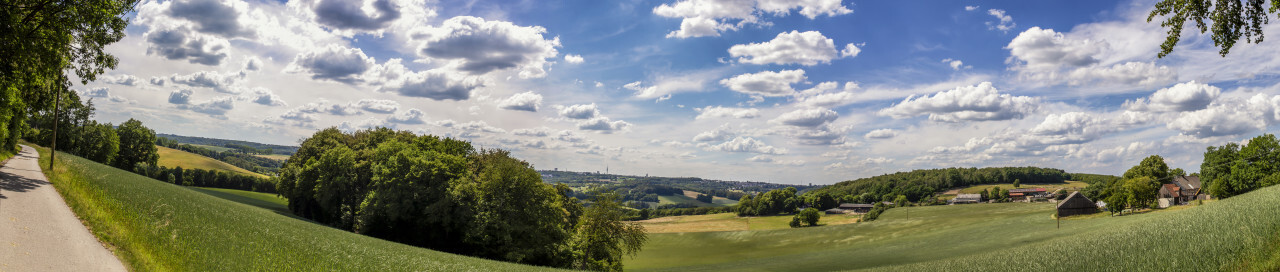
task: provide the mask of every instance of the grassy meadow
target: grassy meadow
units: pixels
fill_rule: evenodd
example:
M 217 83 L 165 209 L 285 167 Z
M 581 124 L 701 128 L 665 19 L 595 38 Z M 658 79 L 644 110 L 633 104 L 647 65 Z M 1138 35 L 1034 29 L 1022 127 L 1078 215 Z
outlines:
M 282 204 L 270 195 L 219 189 L 189 188 L 161 182 L 64 153 L 59 153 L 56 171 L 51 172 L 46 168 L 45 173 L 72 209 L 96 236 L 106 244 L 131 270 L 140 271 L 518 271 L 541 270 L 545 268 L 495 261 L 440 252 L 367 237 L 288 216 L 270 207 Z M 40 147 L 42 166 L 47 167 L 49 149 Z
M 258 154 L 253 156 L 270 159 L 277 160 L 282 160 L 280 161 L 287 160 L 290 156 L 291 155 L 274 154 L 266 155 Z
M 720 207 L 736 205 L 738 201 L 728 199 L 721 197 L 713 197 L 712 203 L 707 203 L 696 200 L 696 196 L 700 193 L 693 191 L 684 190 L 683 194 L 679 194 L 667 196 L 662 195 L 658 196 L 660 202 L 650 202 L 653 206 L 671 204 L 688 204 L 693 205 L 696 207 Z
M 215 159 L 184 151 L 161 146 L 157 146 L 159 157 L 157 165 L 170 168 L 179 167 L 186 169 L 199 169 L 224 171 L 264 178 L 268 178 L 268 176 L 250 171 Z
M 790 229 L 789 223 L 793 215 L 751 217 L 739 217 L 733 213 L 663 217 L 639 221 L 650 234 L 659 233 L 702 232 L 762 230 Z M 841 214 L 837 215 L 825 214 L 819 222 L 820 225 L 833 225 L 848 224 L 857 222 L 859 216 Z
M 1060 230 L 1051 217 L 1054 205 L 1047 203 L 1010 203 L 915 207 L 909 208 L 910 219 L 906 218 L 908 211 L 901 208 L 889 210 L 876 221 L 809 228 L 755 231 L 655 233 L 637 256 L 627 259 L 626 268 L 636 271 L 677 271 L 700 270 L 733 271 L 769 270 L 814 271 L 852 270 L 932 271 L 944 267 L 963 271 L 1018 270 L 1146 271 L 1153 270 L 1217 271 L 1221 270 L 1274 271 L 1280 267 L 1280 221 L 1274 220 L 1280 213 L 1280 185 L 1197 207 L 1113 217 L 1103 216 L 1077 220 L 1063 220 Z

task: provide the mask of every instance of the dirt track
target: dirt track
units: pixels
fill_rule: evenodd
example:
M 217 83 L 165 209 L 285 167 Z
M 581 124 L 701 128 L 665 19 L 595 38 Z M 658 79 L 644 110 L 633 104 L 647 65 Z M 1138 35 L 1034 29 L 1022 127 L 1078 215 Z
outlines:
M 127 271 L 119 260 L 96 239 L 75 216 L 43 174 L 37 164 L 38 156 L 34 148 L 22 145 L 22 150 L 0 169 L 0 271 Z

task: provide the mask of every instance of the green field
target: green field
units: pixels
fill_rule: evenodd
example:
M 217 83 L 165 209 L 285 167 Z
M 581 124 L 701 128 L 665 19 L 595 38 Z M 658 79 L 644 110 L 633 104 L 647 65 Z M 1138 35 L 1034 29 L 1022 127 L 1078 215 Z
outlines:
M 271 199 L 268 194 L 245 193 L 214 189 L 194 189 L 165 183 L 60 152 L 57 173 L 45 172 L 71 208 L 100 240 L 104 241 L 121 260 L 134 271 L 518 271 L 539 270 L 543 268 L 495 261 L 440 252 L 401 244 L 356 234 L 283 215 L 268 207 L 282 203 Z M 48 149 L 41 148 L 42 167 L 48 167 Z
M 286 160 L 292 156 L 288 155 L 274 154 L 266 155 L 259 154 L 257 155 L 253 155 L 255 156 L 270 159 L 283 161 Z
M 667 270 L 674 271 L 703 270 L 730 271 L 757 270 L 820 271 L 869 269 L 881 270 L 931 271 L 943 268 L 965 271 L 1034 271 L 1038 270 L 1131 271 L 1176 270 L 1199 271 L 1237 270 L 1256 271 L 1276 271 L 1280 266 L 1280 208 L 1280 185 L 1187 209 L 1154 212 L 1116 217 L 1104 216 L 1078 220 L 1063 220 L 1060 230 L 1051 217 L 1054 205 L 1046 203 L 1011 203 L 915 207 L 909 208 L 910 219 L 905 218 L 907 211 L 901 208 L 889 210 L 878 221 L 811 228 L 750 231 L 651 234 L 649 242 L 637 256 L 627 259 L 626 268 L 637 271 Z
M 190 145 L 203 148 L 208 149 L 215 152 L 221 152 L 233 150 L 230 148 L 219 146 L 202 145 L 196 144 L 190 144 Z
M 1088 184 L 1080 181 L 1068 181 L 1063 183 L 1030 184 L 1020 184 L 1022 188 L 1044 188 L 1051 193 L 1059 189 L 1065 189 L 1068 191 L 1077 191 L 1088 186 Z M 1010 183 L 1006 184 L 994 184 L 978 185 L 962 189 L 959 193 L 970 194 L 975 194 L 995 187 L 999 187 L 1004 190 L 1014 189 L 1013 184 Z
M 261 208 L 275 211 L 283 213 L 287 215 L 292 215 L 288 209 L 287 205 L 288 201 L 286 199 L 274 194 L 239 190 L 218 188 L 192 187 L 188 188 L 208 195 Z
M 714 197 L 711 204 L 695 200 L 697 192 L 684 190 L 684 194 L 679 194 L 667 196 L 659 195 L 659 202 L 655 203 L 649 202 L 655 206 L 659 205 L 674 204 L 679 204 L 683 203 L 693 205 L 697 207 L 720 207 L 736 205 L 738 201 L 728 199 L 721 197 Z
M 186 169 L 195 169 L 216 170 L 242 174 L 263 178 L 268 178 L 268 176 L 243 169 L 235 166 L 215 159 L 184 151 L 161 146 L 157 146 L 159 156 L 158 165 L 170 168 L 179 167 Z
M 790 229 L 789 223 L 793 216 L 789 215 L 753 217 L 739 217 L 733 213 L 720 213 L 716 214 L 662 217 L 637 222 L 643 225 L 648 233 L 708 232 L 727 231 Z M 859 216 L 842 214 L 836 215 L 824 214 L 819 223 L 821 225 L 829 225 L 848 224 L 856 222 Z

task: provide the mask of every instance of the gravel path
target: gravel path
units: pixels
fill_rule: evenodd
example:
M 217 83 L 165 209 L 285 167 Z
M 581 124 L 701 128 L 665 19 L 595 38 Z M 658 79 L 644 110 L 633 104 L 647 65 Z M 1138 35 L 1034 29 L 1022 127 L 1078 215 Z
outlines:
M 119 260 L 93 236 L 72 212 L 38 167 L 38 154 L 34 148 L 22 146 L 20 153 L 8 161 L 0 171 L 0 271 L 127 271 Z

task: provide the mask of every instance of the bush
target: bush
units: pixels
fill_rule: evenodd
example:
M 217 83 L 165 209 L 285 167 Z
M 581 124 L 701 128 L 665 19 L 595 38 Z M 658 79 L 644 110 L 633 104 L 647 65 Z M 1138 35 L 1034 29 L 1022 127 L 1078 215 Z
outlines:
M 807 208 L 802 211 L 795 216 L 802 222 L 805 223 L 809 226 L 817 226 L 818 223 L 822 216 L 821 212 L 814 208 Z

